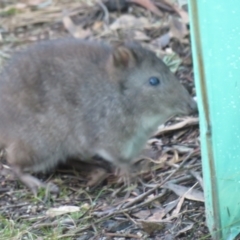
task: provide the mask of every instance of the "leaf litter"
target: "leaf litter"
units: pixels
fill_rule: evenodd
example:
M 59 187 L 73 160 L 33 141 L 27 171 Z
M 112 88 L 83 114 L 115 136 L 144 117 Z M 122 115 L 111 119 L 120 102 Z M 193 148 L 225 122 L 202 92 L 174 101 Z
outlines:
M 159 127 L 154 136 L 150 139 L 144 151 L 145 155 L 135 161 L 136 166 L 131 177 L 127 181 L 118 177 L 114 174 L 106 174 L 94 166 L 86 166 L 80 163 L 70 164 L 49 175 L 39 174 L 40 179 L 53 182 L 60 187 L 60 194 L 49 194 L 43 190 L 39 192 L 37 197 L 33 197 L 27 188 L 14 179 L 10 173 L 6 162 L 2 163 L 0 170 L 0 216 L 1 220 L 0 229 L 1 239 L 159 239 L 211 239 L 205 223 L 205 219 L 198 122 L 197 115 L 191 117 L 170 119 L 167 123 Z M 14 51 L 39 40 L 61 38 L 69 36 L 87 39 L 103 39 L 109 41 L 136 40 L 144 46 L 156 52 L 180 79 L 194 97 L 195 93 L 192 70 L 192 65 L 188 26 L 188 14 L 185 9 L 187 1 L 161 0 L 93 0 L 89 1 L 59 0 L 30 0 L 14 1 L 7 0 L 0 3 L 0 69 Z

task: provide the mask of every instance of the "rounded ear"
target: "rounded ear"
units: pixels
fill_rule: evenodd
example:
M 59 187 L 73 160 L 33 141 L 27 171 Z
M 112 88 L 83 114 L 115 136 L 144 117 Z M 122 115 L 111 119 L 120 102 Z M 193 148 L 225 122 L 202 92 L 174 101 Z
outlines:
M 112 55 L 112 62 L 115 67 L 125 67 L 130 68 L 136 66 L 137 60 L 135 55 L 133 51 L 125 46 L 121 46 L 114 48 Z

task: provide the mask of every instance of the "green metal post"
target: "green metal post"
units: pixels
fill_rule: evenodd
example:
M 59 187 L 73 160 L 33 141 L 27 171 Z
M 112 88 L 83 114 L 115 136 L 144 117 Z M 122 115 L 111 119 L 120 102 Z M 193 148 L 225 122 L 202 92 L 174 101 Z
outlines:
M 230 240 L 235 238 L 240 232 L 240 1 L 227 0 L 189 0 L 190 24 L 194 67 L 195 79 L 199 109 L 203 173 L 204 179 L 205 205 L 206 209 L 207 223 L 214 240 L 226 239 Z

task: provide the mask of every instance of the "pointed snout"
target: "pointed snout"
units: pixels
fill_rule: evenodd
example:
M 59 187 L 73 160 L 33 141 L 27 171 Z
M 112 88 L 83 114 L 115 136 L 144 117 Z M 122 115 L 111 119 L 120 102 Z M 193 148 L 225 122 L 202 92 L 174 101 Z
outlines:
M 179 103 L 175 106 L 178 106 L 178 110 L 179 110 L 178 114 L 183 115 L 190 115 L 198 112 L 198 108 L 196 100 L 194 100 L 187 92 L 186 96 L 185 94 L 183 99 L 177 102 Z
M 191 98 L 191 99 L 188 105 L 189 109 L 189 113 L 192 114 L 197 113 L 198 112 L 198 108 L 197 103 L 195 100 L 196 99 Z

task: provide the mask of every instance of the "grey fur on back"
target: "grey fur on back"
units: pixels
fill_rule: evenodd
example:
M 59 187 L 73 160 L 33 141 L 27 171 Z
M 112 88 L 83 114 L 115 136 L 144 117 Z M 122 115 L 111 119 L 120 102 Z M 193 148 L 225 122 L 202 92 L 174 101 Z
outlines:
M 53 167 L 60 161 L 64 161 L 69 157 L 78 157 L 88 162 L 95 154 L 118 165 L 130 163 L 132 159 L 138 155 L 149 137 L 155 131 L 157 126 L 165 122 L 171 116 L 179 113 L 188 115 L 194 107 L 193 101 L 187 92 L 160 59 L 153 53 L 135 44 L 126 44 L 120 47 L 114 47 L 108 44 L 69 39 L 45 42 L 38 44 L 14 56 L 1 75 L 0 84 L 0 142 L 6 148 L 7 158 L 12 166 L 17 166 L 24 170 L 44 171 Z M 148 79 L 157 75 L 161 80 L 161 85 L 159 89 L 149 86 Z M 115 56 L 115 51 L 120 51 Z

